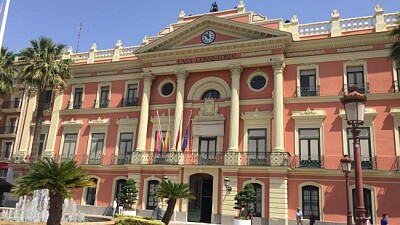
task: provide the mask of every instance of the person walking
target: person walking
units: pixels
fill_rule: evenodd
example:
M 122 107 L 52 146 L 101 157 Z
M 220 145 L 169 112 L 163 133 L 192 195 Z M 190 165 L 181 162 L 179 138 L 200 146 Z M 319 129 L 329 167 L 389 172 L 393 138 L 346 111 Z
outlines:
M 388 216 L 388 214 L 384 213 L 383 213 L 381 221 L 381 225 L 389 225 Z
M 162 204 L 161 201 L 155 209 L 156 211 L 156 219 L 158 220 L 162 220 Z
M 312 211 L 309 218 L 309 223 L 310 225 L 314 225 L 316 220 L 316 218 L 314 214 L 313 213 Z
M 301 225 L 299 224 L 303 225 L 302 220 L 301 220 L 303 215 L 302 212 L 299 207 L 298 207 L 296 211 L 296 219 L 297 225 Z
M 115 198 L 112 204 L 113 211 L 112 215 L 114 215 L 116 213 L 118 205 L 118 200 L 119 199 Z

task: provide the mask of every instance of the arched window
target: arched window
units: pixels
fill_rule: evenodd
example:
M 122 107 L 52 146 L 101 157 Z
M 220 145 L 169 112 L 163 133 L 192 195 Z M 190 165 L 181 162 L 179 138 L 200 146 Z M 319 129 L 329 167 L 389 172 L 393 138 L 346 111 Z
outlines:
M 146 209 L 150 209 L 152 210 L 156 208 L 158 204 L 158 198 L 152 196 L 153 193 L 159 185 L 159 181 L 155 180 L 151 180 L 148 182 L 147 199 Z
M 118 181 L 117 179 L 115 190 L 115 198 L 118 198 L 119 200 L 119 193 L 121 193 L 122 189 L 122 187 L 126 184 L 126 180 L 124 179 L 119 179 Z
M 96 186 L 92 187 L 88 187 L 86 193 L 86 205 L 93 205 L 94 207 L 95 203 L 96 195 L 97 184 L 97 179 L 95 178 L 91 178 L 91 179 L 96 185 Z
M 256 183 L 252 183 L 254 189 L 256 193 L 256 202 L 253 208 L 254 208 L 253 212 L 255 217 L 261 217 L 262 213 L 262 186 L 260 184 Z
M 205 92 L 202 96 L 202 100 L 209 99 L 220 99 L 220 93 L 216 90 L 209 90 Z
M 363 188 L 364 206 L 366 211 L 366 215 L 367 217 L 371 217 L 370 221 L 371 223 L 372 224 L 374 220 L 373 216 L 374 214 L 372 210 L 372 194 L 371 190 L 367 189 L 368 188 Z M 357 197 L 355 191 L 357 189 L 353 188 L 352 191 L 353 210 L 353 219 L 355 215 L 355 212 L 354 214 L 357 205 L 356 198 Z
M 303 217 L 308 219 L 312 213 L 315 216 L 316 220 L 320 220 L 319 203 L 319 188 L 315 186 L 309 185 L 302 187 L 302 201 Z

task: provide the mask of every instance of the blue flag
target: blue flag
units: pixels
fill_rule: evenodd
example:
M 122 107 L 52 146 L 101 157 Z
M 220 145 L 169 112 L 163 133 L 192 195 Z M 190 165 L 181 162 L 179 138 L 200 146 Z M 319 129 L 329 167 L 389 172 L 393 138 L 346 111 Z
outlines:
M 187 126 L 185 133 L 184 139 L 183 142 L 181 150 L 182 148 L 182 151 L 186 151 L 185 150 L 188 144 L 188 128 Z

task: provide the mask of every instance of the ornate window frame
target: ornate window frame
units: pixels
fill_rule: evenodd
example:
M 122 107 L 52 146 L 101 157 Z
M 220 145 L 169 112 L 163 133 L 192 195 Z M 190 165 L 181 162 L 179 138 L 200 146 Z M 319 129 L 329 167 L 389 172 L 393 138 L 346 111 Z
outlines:
M 396 156 L 399 156 L 400 152 L 400 133 L 399 135 L 400 129 L 399 131 L 400 123 L 400 107 L 391 107 L 390 109 L 390 113 L 394 120 L 394 130 L 395 146 L 395 150 Z
M 60 147 L 59 151 L 59 155 L 62 156 L 63 154 L 64 142 L 65 134 L 70 133 L 76 133 L 77 135 L 76 147 L 75 152 L 75 156 L 77 152 L 79 147 L 80 134 L 80 130 L 83 124 L 83 121 L 81 120 L 74 120 L 74 118 L 73 118 L 69 121 L 63 121 L 61 124 L 62 128 L 63 126 L 63 131 L 61 139 Z
M 371 224 L 377 224 L 378 220 L 382 216 L 377 214 L 376 199 L 376 192 L 375 187 L 369 185 L 364 183 L 362 187 L 371 191 L 371 199 L 372 211 L 374 212 L 373 219 L 374 219 L 373 223 L 371 220 Z M 353 207 L 353 203 L 352 199 L 353 195 L 352 194 L 352 190 L 355 189 L 355 184 L 353 184 L 349 186 L 349 191 L 348 195 L 350 199 L 349 198 L 350 206 L 350 212 L 351 210 L 354 216 Z
M 100 105 L 101 91 L 102 87 L 107 87 L 108 85 L 109 89 L 108 98 L 109 102 L 111 102 L 112 90 L 112 83 L 110 82 L 102 82 L 98 84 L 98 88 L 96 97 L 96 101 L 95 108 L 100 108 L 99 105 L 100 107 L 99 103 Z M 109 109 L 109 106 L 108 107 Z
M 246 152 L 248 151 L 248 130 L 251 129 L 258 129 L 263 128 L 267 129 L 266 140 L 266 148 L 267 146 L 266 152 L 270 152 L 271 127 L 271 121 L 273 117 L 273 113 L 269 111 L 259 111 L 258 108 L 254 111 L 250 112 L 242 112 L 241 118 L 244 122 L 244 126 L 243 145 L 243 151 Z
M 141 207 L 142 209 L 146 209 L 147 204 L 148 190 L 149 181 L 154 180 L 159 181 L 160 184 L 163 180 L 159 178 L 154 175 L 153 175 L 149 177 L 148 177 L 143 180 L 143 187 L 141 188 L 142 190 L 142 197 L 143 201 L 141 202 L 142 206 Z
M 344 94 L 348 94 L 348 90 L 347 75 L 347 68 L 350 67 L 362 66 L 363 67 L 364 79 L 364 84 L 367 84 L 368 80 L 368 75 L 367 70 L 368 72 L 367 65 L 367 61 L 365 60 L 351 60 L 353 61 L 348 61 L 344 63 L 343 64 L 343 88 L 344 86 L 343 90 Z
M 212 76 L 214 77 L 207 77 L 199 80 L 195 83 L 193 85 L 190 89 L 188 93 L 187 99 L 190 100 L 201 100 L 201 98 L 205 91 L 212 89 L 214 89 L 220 92 L 220 97 L 223 98 L 230 98 L 231 91 L 229 86 L 226 81 L 218 77 Z
M 298 97 L 301 97 L 301 91 L 300 93 L 301 84 L 300 82 L 301 78 L 301 71 L 306 70 L 315 70 L 316 82 L 316 88 L 319 87 L 320 83 L 319 66 L 320 65 L 314 64 L 303 64 L 305 65 L 301 65 L 297 66 L 297 74 L 296 81 L 297 93 L 296 93 Z M 318 97 L 318 94 L 317 95 Z
M 122 133 L 129 133 L 133 132 L 132 149 L 133 152 L 135 148 L 137 130 L 138 118 L 131 118 L 127 117 L 127 118 L 118 119 L 116 123 L 118 126 L 118 128 L 116 142 L 114 153 L 117 157 L 119 153 L 120 135 Z
M 106 149 L 106 148 L 108 133 L 108 128 L 110 121 L 111 120 L 107 118 L 105 119 L 101 119 L 100 117 L 96 120 L 91 120 L 87 123 L 90 127 L 89 137 L 88 139 L 87 146 L 86 155 L 90 155 L 91 144 L 92 136 L 93 133 L 104 133 L 104 143 L 102 151 L 102 153 L 103 155 Z
M 375 138 L 374 119 L 377 113 L 375 109 L 376 108 L 365 108 L 364 123 L 362 127 L 366 127 L 370 129 L 371 139 L 371 154 L 372 158 L 375 154 L 376 156 Z M 351 126 L 347 124 L 346 118 L 345 111 L 344 109 L 340 109 L 339 112 L 339 116 L 342 120 L 342 141 L 343 145 L 342 147 L 343 151 L 343 155 L 349 155 L 348 149 L 347 138 L 347 128 L 351 128 Z
M 263 71 L 259 69 L 257 69 L 249 75 L 246 82 L 249 89 L 255 92 L 259 92 L 267 88 L 268 84 L 269 84 L 269 80 L 270 78 L 268 74 Z M 251 81 L 255 76 L 260 76 L 264 77 L 266 81 L 265 85 L 261 88 L 259 89 L 255 89 L 252 87 L 251 86 Z
M 78 88 L 82 88 L 83 89 L 82 94 L 82 104 L 81 108 L 83 108 L 83 104 L 85 96 L 85 85 L 83 84 L 74 84 L 73 83 L 72 88 L 70 99 L 70 103 L 67 107 L 69 108 L 67 109 L 73 109 L 75 94 L 75 90 Z
M 320 131 L 320 151 L 321 158 L 324 154 L 324 129 L 323 122 L 326 116 L 326 114 L 324 110 L 312 110 L 308 107 L 305 111 L 293 111 L 292 113 L 292 117 L 295 121 L 295 129 L 294 133 L 295 137 L 295 155 L 299 155 L 299 129 L 304 128 L 310 128 L 319 129 Z
M 324 214 L 323 207 L 321 206 L 325 205 L 323 194 L 323 187 L 321 184 L 314 182 L 303 182 L 298 185 L 298 206 L 302 206 L 303 201 L 302 192 L 303 187 L 308 186 L 313 186 L 318 188 L 319 190 L 319 205 L 320 221 L 324 221 Z
M 113 184 L 111 192 L 110 201 L 111 202 L 113 202 L 114 198 L 115 195 L 117 190 L 116 189 L 116 185 L 118 180 L 127 180 L 129 179 L 125 176 L 116 176 L 118 177 L 114 177 L 113 180 L 112 184 Z
M 159 86 L 158 87 L 158 91 L 160 96 L 163 97 L 169 97 L 174 94 L 174 93 L 176 90 L 176 85 L 175 81 L 169 78 L 167 78 L 160 82 Z M 166 83 L 171 83 L 173 85 L 173 89 L 172 92 L 168 95 L 164 95 L 162 92 L 162 88 L 163 88 L 165 84 L 168 84 Z
M 101 180 L 102 179 L 98 176 L 94 175 L 88 175 L 87 179 L 95 178 L 97 180 L 96 187 L 95 201 L 93 206 L 97 206 L 97 201 L 99 190 L 101 185 L 99 185 L 99 184 Z M 81 201 L 81 205 L 87 205 L 86 203 L 87 191 L 88 187 L 84 187 L 82 193 Z
M 262 208 L 261 214 L 261 218 L 262 218 L 266 217 L 265 213 L 265 209 L 269 206 L 266 205 L 265 196 L 266 198 L 265 190 L 266 192 L 266 186 L 264 182 L 260 181 L 253 177 L 251 180 L 247 180 L 242 183 L 243 187 L 248 184 L 256 183 L 260 185 L 261 185 L 262 193 L 262 203 L 261 210 Z

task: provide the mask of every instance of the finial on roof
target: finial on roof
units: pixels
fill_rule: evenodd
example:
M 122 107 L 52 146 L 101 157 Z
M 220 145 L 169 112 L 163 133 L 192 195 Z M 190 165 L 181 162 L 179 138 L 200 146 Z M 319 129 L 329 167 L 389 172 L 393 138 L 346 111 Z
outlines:
M 336 9 L 334 9 L 331 14 L 331 17 L 339 17 L 339 11 Z
M 245 5 L 244 1 L 240 1 L 238 4 L 237 8 L 238 12 L 245 12 Z
M 292 20 L 291 18 L 291 22 L 296 23 L 298 22 L 298 18 L 297 15 L 293 15 Z
M 117 40 L 115 48 L 116 47 L 121 47 L 122 45 L 122 41 L 121 40 Z
M 185 16 L 185 12 L 184 11 L 180 11 L 179 15 L 179 19 L 180 18 Z
M 218 10 L 218 6 L 216 2 L 212 3 L 210 10 L 210 12 L 217 12 Z
M 90 49 L 91 50 L 96 50 L 97 48 L 97 47 L 96 43 L 93 43 Z
M 73 51 L 72 46 L 69 46 L 67 50 L 68 53 L 72 53 Z
M 375 7 L 375 12 L 382 11 L 383 11 L 383 9 L 381 5 L 382 4 L 377 4 Z

